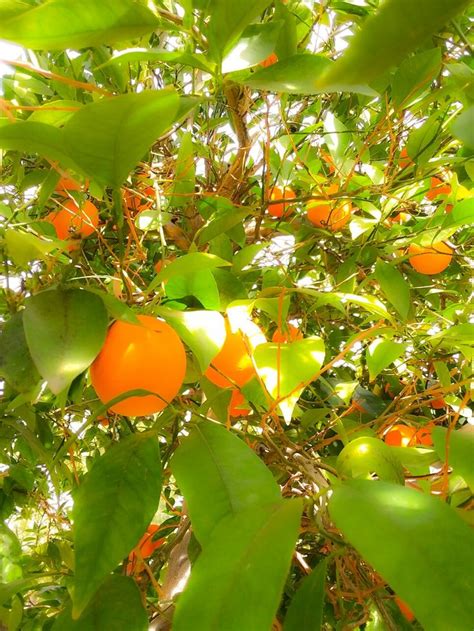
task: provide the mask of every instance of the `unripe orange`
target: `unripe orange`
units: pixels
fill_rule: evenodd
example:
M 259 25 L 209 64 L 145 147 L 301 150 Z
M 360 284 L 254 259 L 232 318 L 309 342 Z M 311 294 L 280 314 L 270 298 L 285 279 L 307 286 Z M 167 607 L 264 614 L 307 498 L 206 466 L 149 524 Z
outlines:
M 137 316 L 140 323 L 136 325 L 117 320 L 109 329 L 103 348 L 93 363 L 90 370 L 92 384 L 102 402 L 106 403 L 112 399 L 131 390 L 141 389 L 156 393 L 144 396 L 132 396 L 110 407 L 114 412 L 128 416 L 138 416 L 154 414 L 165 408 L 178 393 L 183 383 L 186 369 L 186 357 L 183 345 L 177 334 L 166 322 L 151 316 Z

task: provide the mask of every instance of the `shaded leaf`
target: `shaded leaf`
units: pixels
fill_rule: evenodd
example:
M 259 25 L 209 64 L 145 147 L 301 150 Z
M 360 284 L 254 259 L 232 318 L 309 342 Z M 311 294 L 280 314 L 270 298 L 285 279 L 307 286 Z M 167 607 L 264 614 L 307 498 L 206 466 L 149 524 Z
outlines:
M 462 111 L 452 123 L 451 128 L 453 135 L 457 138 L 467 147 L 474 150 L 474 106 L 470 106 Z
M 322 628 L 325 597 L 325 585 L 327 573 L 327 559 L 323 559 L 312 572 L 301 581 L 295 594 L 292 599 L 285 618 L 283 631 L 320 631 Z
M 397 70 L 392 80 L 392 98 L 396 107 L 400 107 L 411 101 L 424 90 L 440 71 L 441 67 L 441 48 L 434 48 L 422 52 L 404 61 Z
M 280 490 L 270 471 L 252 450 L 245 443 L 223 427 L 214 423 L 206 422 L 194 427 L 189 436 L 183 440 L 171 461 L 171 469 L 185 498 L 195 534 L 202 546 L 207 547 L 214 536 L 213 531 L 225 516 L 237 516 L 247 509 L 256 509 L 261 505 L 275 503 L 281 499 Z
M 27 300 L 23 316 L 25 335 L 31 355 L 42 377 L 47 380 L 52 393 L 58 394 L 71 384 L 73 379 L 86 369 L 92 362 L 100 351 L 105 340 L 108 320 L 106 311 L 101 299 L 89 292 L 77 289 L 60 290 L 54 289 L 36 294 Z
M 205 309 L 216 310 L 220 309 L 220 298 L 217 283 L 210 269 L 204 269 L 193 272 L 190 272 L 182 276 L 174 276 L 166 282 L 166 294 L 169 299 L 181 299 L 190 296 L 195 297 Z
M 270 629 L 278 607 L 290 564 L 299 529 L 302 504 L 300 500 L 286 500 L 270 505 L 257 505 L 227 516 L 216 527 L 210 540 L 195 563 L 185 592 L 180 596 L 173 621 L 173 631 L 208 631 L 212 630 L 243 631 Z
M 148 619 L 146 611 L 143 607 L 139 590 L 135 581 L 129 577 L 113 575 L 99 589 L 80 617 L 74 621 L 72 617 L 72 607 L 70 603 L 56 620 L 52 627 L 52 631 L 103 631 L 110 629 L 117 631 L 146 631 L 148 627 Z
M 155 433 L 147 432 L 129 436 L 113 446 L 94 462 L 93 466 L 84 478 L 75 495 L 73 512 L 75 553 L 76 557 L 73 602 L 73 617 L 80 615 L 97 589 L 107 576 L 136 545 L 156 512 L 159 503 L 162 481 L 161 463 L 158 441 Z
M 71 2 L 67 0 L 51 0 L 2 22 L 0 29 L 0 38 L 11 41 L 31 49 L 58 50 L 69 48 L 76 49 L 133 38 L 152 31 L 158 26 L 159 21 L 151 11 L 141 4 L 132 0 L 102 0 L 98 3 L 94 0 L 81 0 L 81 2 Z
M 32 389 L 40 380 L 40 376 L 32 359 L 30 353 L 26 340 L 23 325 L 23 314 L 20 312 L 15 314 L 3 324 L 0 339 L 0 373 L 11 387 L 20 392 L 26 392 Z
M 63 128 L 64 145 L 84 172 L 102 186 L 112 186 L 118 188 L 157 138 L 177 120 L 180 104 L 178 94 L 173 89 L 166 89 L 125 94 L 86 105 L 73 115 Z
M 406 601 L 423 627 L 432 631 L 444 631 L 448 629 L 471 629 L 474 624 L 474 588 L 471 571 L 474 564 L 474 534 L 468 525 L 447 505 L 435 498 L 412 489 L 379 481 L 352 480 L 335 488 L 329 503 L 329 512 L 336 525 L 367 562 L 384 578 L 399 597 Z

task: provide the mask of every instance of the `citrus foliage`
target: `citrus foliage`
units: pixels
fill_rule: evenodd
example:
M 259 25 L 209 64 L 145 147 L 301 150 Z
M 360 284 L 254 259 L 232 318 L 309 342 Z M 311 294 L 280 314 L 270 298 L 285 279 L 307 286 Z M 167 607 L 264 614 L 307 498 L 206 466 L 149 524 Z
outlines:
M 0 417 L 0 624 L 9 630 L 70 629 L 139 631 L 146 629 L 266 631 L 273 629 L 472 629 L 474 623 L 472 506 L 473 494 L 472 371 L 474 328 L 469 300 L 474 212 L 473 70 L 467 31 L 470 16 L 466 0 L 400 0 L 314 3 L 309 0 L 64 1 L 0 2 L 0 39 L 25 47 L 2 70 L 0 109 L 0 245 L 2 252 L 0 374 L 3 391 Z

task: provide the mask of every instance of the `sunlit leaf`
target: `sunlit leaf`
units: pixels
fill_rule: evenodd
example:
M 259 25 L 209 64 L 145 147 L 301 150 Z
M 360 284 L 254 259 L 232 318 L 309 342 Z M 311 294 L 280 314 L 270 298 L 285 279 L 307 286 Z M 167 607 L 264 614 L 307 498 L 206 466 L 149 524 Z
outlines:
M 455 472 L 462 476 L 471 489 L 474 489 L 474 433 L 468 424 L 463 430 L 455 430 L 448 433 L 447 428 L 439 427 L 434 428 L 432 433 L 435 449 L 440 459 L 444 462 L 448 462 Z M 446 442 L 448 439 L 448 449 L 446 449 Z
M 404 473 L 396 452 L 391 450 L 383 441 L 377 438 L 365 437 L 356 438 L 347 444 L 339 454 L 337 460 L 337 470 L 341 476 L 352 478 L 371 479 L 374 472 L 380 479 L 400 484 L 404 484 Z
M 405 352 L 407 345 L 403 343 L 396 342 L 382 338 L 376 338 L 369 346 L 366 355 L 367 364 L 369 371 L 369 375 L 370 381 L 373 381 L 380 373 L 397 359 Z
M 411 292 L 408 284 L 401 273 L 393 266 L 385 262 L 378 260 L 375 267 L 375 276 L 381 288 L 387 299 L 397 311 L 404 321 L 407 319 L 410 311 L 411 303 Z

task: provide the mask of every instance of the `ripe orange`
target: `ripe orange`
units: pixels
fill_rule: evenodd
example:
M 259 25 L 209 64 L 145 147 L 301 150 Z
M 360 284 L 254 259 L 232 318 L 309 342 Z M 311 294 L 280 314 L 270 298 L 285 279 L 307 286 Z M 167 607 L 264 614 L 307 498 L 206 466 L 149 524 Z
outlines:
M 290 215 L 294 212 L 294 207 L 289 205 L 284 202 L 272 204 L 268 204 L 268 213 L 272 216 L 276 218 L 288 217 Z M 293 199 L 297 196 L 292 189 L 286 186 L 282 188 L 275 185 L 269 192 L 269 201 L 278 200 L 288 200 Z
M 157 548 L 161 546 L 165 540 L 164 538 L 154 540 L 153 537 L 155 533 L 159 530 L 159 526 L 155 524 L 151 524 L 147 529 L 145 533 L 140 540 L 135 549 L 138 548 L 143 559 L 149 558 Z M 132 551 L 129 556 L 129 561 L 127 565 L 127 574 L 135 573 L 139 573 L 144 567 L 142 562 L 138 560 L 136 553 Z
M 259 65 L 265 68 L 270 66 L 278 62 L 278 58 L 276 54 L 275 53 L 271 53 L 266 59 L 260 62 L 259 61 Z
M 451 213 L 453 209 L 453 204 L 448 203 L 447 205 L 446 203 L 445 209 L 446 213 Z
M 320 153 L 322 160 L 326 163 L 328 167 L 329 173 L 334 174 L 336 169 L 333 159 L 330 154 L 321 149 Z
M 241 417 L 250 415 L 251 409 L 242 407 L 245 401 L 243 394 L 237 389 L 234 389 L 233 388 L 228 410 L 230 417 Z
M 204 374 L 211 382 L 220 387 L 227 388 L 236 385 L 241 387 L 247 383 L 253 377 L 255 373 L 253 364 L 247 348 L 251 351 L 259 344 L 266 341 L 264 335 L 257 325 L 252 322 L 248 322 L 245 328 L 245 333 L 241 328 L 233 332 L 227 318 L 225 322 L 226 330 L 226 338 L 220 351 L 212 361 L 210 365 Z
M 401 447 L 414 446 L 415 442 L 415 438 L 416 430 L 415 428 L 400 424 L 398 424 L 391 427 L 389 431 L 384 435 L 384 441 L 387 445 Z
M 55 227 L 58 238 L 65 240 L 70 238 L 75 235 L 79 235 L 82 239 L 94 233 L 99 223 L 99 212 L 96 206 L 91 202 L 87 200 L 79 207 L 73 199 L 67 199 L 59 210 L 51 212 L 45 217 L 45 221 L 49 222 Z
M 389 222 L 392 223 L 398 223 L 402 224 L 406 223 L 411 220 L 411 216 L 409 213 L 403 212 L 399 212 L 398 214 L 392 217 L 389 217 Z
M 432 431 L 432 425 L 427 425 L 421 428 L 416 432 L 415 437 L 415 443 L 418 445 L 433 446 Z
M 272 337 L 272 341 L 278 343 L 282 343 L 291 342 L 303 339 L 303 335 L 300 329 L 292 324 L 287 324 L 287 331 L 276 329 Z
M 116 321 L 109 329 L 103 348 L 93 363 L 90 370 L 92 384 L 103 404 L 130 390 L 139 389 L 148 390 L 158 395 L 132 396 L 114 405 L 110 409 L 117 413 L 128 416 L 139 416 L 157 413 L 166 407 L 177 394 L 183 383 L 186 367 L 186 356 L 182 342 L 174 330 L 166 322 L 150 316 L 137 316 L 141 324 L 137 325 L 122 321 Z
M 141 191 L 137 193 L 127 190 L 123 192 L 124 201 L 132 216 L 137 214 L 152 207 L 156 196 L 155 190 L 153 186 L 147 186 Z
M 438 410 L 443 409 L 446 407 L 446 403 L 443 397 L 438 397 L 436 398 L 431 400 L 430 405 L 432 409 Z
M 415 244 L 411 244 L 408 249 L 409 261 L 413 268 L 421 274 L 432 275 L 437 274 L 445 270 L 449 265 L 452 259 L 453 253 L 453 249 L 443 242 L 439 242 L 429 247 L 425 247 Z
M 406 603 L 397 596 L 396 596 L 394 600 L 400 610 L 400 611 L 405 618 L 408 622 L 411 622 L 415 620 L 415 617 L 413 613 Z
M 403 169 L 413 165 L 413 161 L 408 154 L 407 148 L 405 146 L 400 152 L 398 161 L 400 168 L 402 168 Z
M 352 203 L 348 200 L 313 199 L 308 202 L 306 206 L 308 220 L 317 227 L 329 229 L 333 231 L 339 231 L 347 224 L 350 219 L 352 210 Z M 336 183 L 324 188 L 325 195 L 331 195 L 335 193 L 339 190 L 339 185 Z
M 435 177 L 431 177 L 430 184 L 430 190 L 426 194 L 427 198 L 432 201 L 437 197 L 443 195 L 450 195 L 452 190 L 450 184 L 445 182 L 439 178 L 434 176 Z

